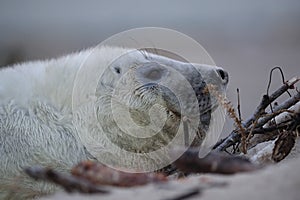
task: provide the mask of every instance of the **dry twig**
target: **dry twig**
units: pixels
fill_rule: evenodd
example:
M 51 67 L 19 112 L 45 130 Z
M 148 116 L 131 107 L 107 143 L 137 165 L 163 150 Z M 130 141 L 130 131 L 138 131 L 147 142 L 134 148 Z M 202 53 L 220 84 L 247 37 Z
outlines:
M 298 92 L 293 96 L 288 99 L 284 102 L 274 108 L 273 113 L 272 112 L 265 114 L 266 108 L 280 96 L 285 92 L 286 92 L 290 89 L 294 89 L 294 85 L 300 80 L 296 77 L 287 81 L 283 85 L 270 95 L 264 95 L 260 103 L 256 109 L 252 116 L 245 121 L 246 122 L 241 123 L 246 135 L 250 133 L 255 134 L 259 132 L 265 132 L 266 134 L 267 129 L 263 126 L 269 122 L 269 121 L 273 119 L 281 113 L 283 109 L 288 109 L 299 101 L 300 97 L 300 93 Z M 230 135 L 221 142 L 217 143 L 214 148 L 217 151 L 223 151 L 227 148 L 235 144 L 241 140 L 242 135 L 234 129 Z M 267 127 L 273 130 L 277 130 L 282 127 L 287 127 L 280 125 L 275 124 L 276 127 Z M 300 122 L 293 120 L 293 124 L 294 123 L 300 124 Z

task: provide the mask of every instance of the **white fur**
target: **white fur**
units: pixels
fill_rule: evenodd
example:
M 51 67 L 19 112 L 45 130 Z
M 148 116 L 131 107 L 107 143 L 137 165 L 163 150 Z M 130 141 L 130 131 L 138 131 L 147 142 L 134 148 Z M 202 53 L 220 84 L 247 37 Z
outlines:
M 92 51 L 92 49 L 91 49 L 56 59 L 24 63 L 5 68 L 0 71 L 0 198 L 7 195 L 4 191 L 7 189 L 14 189 L 15 185 L 22 185 L 20 193 L 12 193 L 17 199 L 21 197 L 15 194 L 25 193 L 23 197 L 29 192 L 29 196 L 37 194 L 30 189 L 38 190 L 38 193 L 47 193 L 53 190 L 53 187 L 41 185 L 42 186 L 32 186 L 31 180 L 27 180 L 21 172 L 23 167 L 30 166 L 37 164 L 45 166 L 52 166 L 58 169 L 65 171 L 80 161 L 88 158 L 89 156 L 84 147 L 79 141 L 72 120 L 72 94 L 74 81 L 78 70 L 82 63 Z M 101 56 L 98 60 L 98 65 L 104 67 L 114 59 L 128 50 L 120 48 L 102 48 L 98 50 Z
M 117 58 L 130 50 L 121 48 L 101 47 L 72 54 L 56 59 L 24 63 L 5 68 L 0 71 L 0 199 L 7 195 L 11 195 L 16 198 L 31 197 L 43 193 L 48 193 L 53 191 L 54 187 L 43 183 L 34 183 L 32 180 L 22 173 L 22 167 L 31 166 L 36 164 L 54 167 L 59 170 L 65 171 L 80 161 L 94 157 L 98 158 L 102 156 L 105 149 L 106 142 L 96 124 L 97 122 L 84 117 L 87 112 L 93 112 L 89 109 L 81 111 L 77 113 L 72 113 L 72 97 L 74 90 L 74 83 L 82 63 L 88 58 L 91 63 L 95 67 L 100 69 L 99 73 L 103 72 L 109 65 L 113 61 Z M 135 53 L 121 62 L 121 69 L 125 68 L 138 61 L 142 62 L 147 59 L 140 53 Z M 212 83 L 216 83 L 217 79 L 212 67 L 205 66 L 201 72 L 203 76 L 208 78 Z M 114 82 L 114 76 L 104 77 L 106 83 Z M 89 135 L 99 135 L 101 145 Z M 106 106 L 101 104 L 99 109 L 105 113 Z M 15 185 L 19 187 L 15 192 L 9 193 L 9 189 L 14 189 Z M 87 86 L 76 85 L 76 89 L 80 92 L 81 87 L 86 88 Z M 81 129 L 77 129 L 74 125 L 74 121 L 80 124 Z M 96 81 L 90 77 L 83 77 L 89 82 Z M 113 131 L 114 127 L 108 127 Z M 222 88 L 223 93 L 226 88 Z M 178 61 L 169 61 L 175 63 Z M 75 117 L 79 115 L 79 119 Z

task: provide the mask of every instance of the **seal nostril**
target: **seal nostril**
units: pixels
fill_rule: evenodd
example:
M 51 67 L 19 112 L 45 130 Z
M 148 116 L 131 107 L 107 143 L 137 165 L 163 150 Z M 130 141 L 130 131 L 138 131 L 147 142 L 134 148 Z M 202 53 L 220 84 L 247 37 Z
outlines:
M 224 78 L 225 80 L 225 74 L 223 70 L 218 70 L 218 72 L 223 80 Z
M 225 71 L 221 69 L 218 69 L 217 72 L 222 80 L 227 82 L 228 80 L 228 73 Z

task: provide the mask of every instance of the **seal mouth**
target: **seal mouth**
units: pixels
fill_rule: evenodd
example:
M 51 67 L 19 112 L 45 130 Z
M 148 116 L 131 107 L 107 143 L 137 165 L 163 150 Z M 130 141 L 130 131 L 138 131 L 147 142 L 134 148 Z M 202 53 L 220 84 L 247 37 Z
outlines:
M 142 99 L 144 99 L 146 95 L 156 96 L 156 97 L 160 98 L 160 101 L 155 102 L 158 103 L 162 103 L 164 107 L 168 110 L 172 112 L 177 116 L 180 117 L 184 116 L 181 112 L 181 108 L 180 103 L 178 99 L 172 91 L 166 87 L 161 85 L 157 83 L 147 83 L 138 87 L 134 90 L 134 94 L 138 97 Z M 201 94 L 196 93 L 198 91 L 195 91 L 195 93 L 197 97 L 199 107 L 200 115 L 202 115 L 212 111 L 215 110 L 218 105 L 219 104 L 211 102 L 210 97 L 209 99 L 209 94 L 206 94 L 207 97 L 205 102 L 201 97 L 203 94 L 203 92 L 199 93 Z M 189 118 L 190 116 L 185 116 L 187 117 Z M 161 100 L 163 100 L 163 104 L 162 102 Z
M 159 103 L 164 107 L 166 108 L 166 111 L 172 112 L 175 116 L 179 118 L 182 116 L 180 110 L 180 105 L 179 101 L 173 93 L 167 88 L 157 83 L 147 83 L 137 88 L 134 93 L 136 93 L 134 94 L 142 99 L 146 96 L 145 95 L 155 96 L 155 103 Z
M 209 92 L 205 95 L 204 88 L 193 88 L 198 101 L 199 113 L 196 115 L 190 116 L 187 114 L 183 114 L 181 110 L 181 106 L 179 100 L 171 90 L 164 86 L 154 82 L 148 83 L 142 85 L 135 89 L 135 95 L 143 100 L 147 95 L 147 100 L 152 99 L 153 101 L 152 105 L 148 101 L 148 106 L 152 106 L 153 104 L 161 104 L 165 109 L 167 117 L 177 118 L 180 125 L 181 119 L 183 123 L 184 141 L 186 146 L 190 143 L 189 138 L 190 140 L 190 133 L 191 127 L 195 127 L 191 118 L 197 118 L 199 123 L 196 131 L 196 135 L 195 139 L 191 142 L 191 146 L 200 146 L 205 136 L 205 132 L 208 130 L 210 123 L 211 113 L 217 108 L 218 104 L 211 101 Z M 183 104 L 189 102 L 180 102 Z M 196 112 L 190 112 L 193 113 L 198 113 Z

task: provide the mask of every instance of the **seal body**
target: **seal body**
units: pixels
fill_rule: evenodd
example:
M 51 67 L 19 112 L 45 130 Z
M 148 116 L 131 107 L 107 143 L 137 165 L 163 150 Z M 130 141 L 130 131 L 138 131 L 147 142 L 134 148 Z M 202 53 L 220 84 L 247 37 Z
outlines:
M 215 84 L 220 94 L 225 92 L 228 80 L 228 74 L 220 67 L 195 64 L 191 64 L 137 50 L 114 47 L 97 47 L 55 59 L 23 63 L 4 68 L 0 72 L 0 198 L 8 197 L 22 198 L 33 197 L 54 191 L 55 187 L 46 183 L 33 181 L 23 173 L 23 168 L 28 166 L 39 165 L 51 167 L 66 172 L 81 160 L 92 159 L 102 160 L 104 156 L 114 161 L 119 160 L 118 151 L 110 148 L 112 143 L 122 150 L 143 155 L 144 162 L 137 162 L 141 157 L 133 157 L 127 163 L 141 165 L 148 160 L 162 159 L 162 157 L 152 157 L 145 154 L 155 151 L 164 145 L 168 144 L 180 129 L 179 123 L 184 115 L 201 122 L 190 128 L 196 131 L 196 137 L 191 141 L 191 145 L 198 146 L 205 135 L 205 126 L 209 125 L 209 113 L 214 102 L 204 92 L 205 84 Z M 185 83 L 192 89 L 190 93 L 186 93 Z M 129 137 L 126 132 L 133 133 Z

